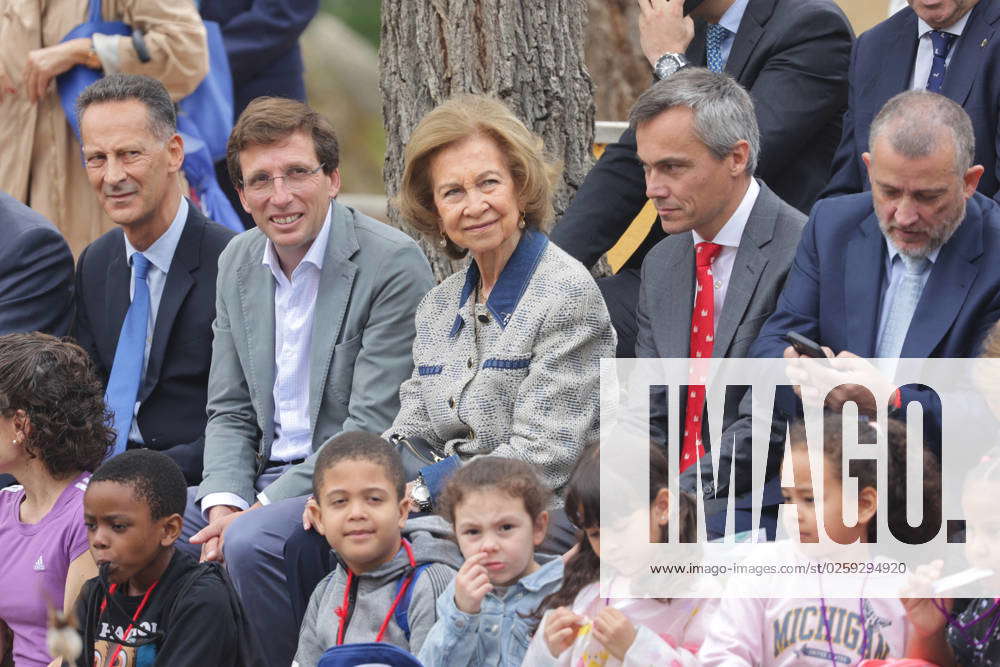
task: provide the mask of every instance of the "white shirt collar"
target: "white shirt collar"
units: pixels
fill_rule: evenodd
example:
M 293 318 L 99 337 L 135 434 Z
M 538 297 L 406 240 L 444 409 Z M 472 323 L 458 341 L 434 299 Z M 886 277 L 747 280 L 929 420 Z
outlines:
M 755 178 L 751 178 L 746 192 L 740 204 L 726 223 L 711 242 L 722 246 L 738 248 L 749 217 L 760 191 L 760 187 Z M 692 230 L 694 244 L 706 241 L 696 231 Z
M 725 28 L 731 33 L 735 34 L 737 33 L 744 14 L 750 0 L 736 0 L 726 11 L 719 20 L 718 25 Z
M 304 264 L 313 265 L 318 271 L 322 271 L 324 261 L 330 233 L 333 204 L 331 199 L 323 225 L 319 233 L 313 241 L 303 259 L 293 272 L 293 275 Z M 263 264 L 269 267 L 275 279 L 282 281 L 284 277 L 273 243 L 268 237 L 265 246 L 262 260 Z
M 960 37 L 963 33 L 972 10 L 966 12 L 961 18 L 951 25 L 940 29 L 940 31 L 952 34 Z M 918 17 L 918 27 L 917 31 L 918 39 L 935 30 L 922 19 Z
M 189 205 L 185 197 L 181 196 L 177 212 L 170 225 L 164 233 L 158 238 L 142 253 L 151 264 L 165 274 L 169 272 L 173 256 L 184 228 L 189 211 Z M 133 256 L 138 250 L 124 236 L 127 262 L 131 265 Z

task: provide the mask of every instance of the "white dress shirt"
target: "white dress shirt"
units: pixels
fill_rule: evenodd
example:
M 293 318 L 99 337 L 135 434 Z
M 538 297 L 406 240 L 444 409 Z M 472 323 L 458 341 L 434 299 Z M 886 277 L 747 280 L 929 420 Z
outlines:
M 918 17 L 918 46 L 914 66 L 914 70 L 910 90 L 926 90 L 927 83 L 933 64 L 933 46 L 930 35 L 933 30 L 927 23 Z M 957 49 L 971 10 L 952 25 L 941 29 L 944 32 L 956 35 L 946 59 L 946 68 L 950 63 Z
M 717 329 L 736 256 L 745 227 L 760 191 L 760 187 L 756 180 L 751 177 L 750 184 L 740 204 L 726 223 L 711 242 L 723 246 L 713 261 L 711 267 L 714 291 L 714 316 L 713 329 Z M 707 241 L 692 229 L 693 242 L 696 244 Z
M 272 242 L 268 240 L 265 245 L 262 264 L 269 268 L 275 281 L 274 306 L 275 334 L 275 383 L 273 388 L 274 418 L 275 431 L 270 454 L 270 460 L 287 462 L 307 458 L 312 452 L 312 428 L 309 415 L 310 352 L 318 287 L 329 240 L 332 206 L 328 210 L 322 228 L 302 260 L 293 271 L 290 281 L 282 270 Z M 202 511 L 207 515 L 210 508 L 216 505 L 228 505 L 244 510 L 249 506 L 239 495 L 221 492 L 208 494 L 201 502 Z M 262 492 L 256 498 L 266 506 L 270 502 Z
M 145 378 L 157 314 L 169 270 L 177 246 L 185 226 L 189 208 L 187 200 L 182 196 L 175 216 L 167 230 L 142 253 L 150 263 L 147 279 L 150 301 L 149 316 L 142 367 L 141 378 Z M 136 400 L 129 436 L 129 440 L 144 445 L 144 440 L 140 432 L 136 417 L 140 407 L 140 402 Z M 124 240 L 127 262 L 131 268 L 133 255 L 138 252 L 125 235 Z M 133 267 L 130 283 L 130 301 L 134 295 L 135 276 Z M 143 384 L 140 380 L 140 392 Z

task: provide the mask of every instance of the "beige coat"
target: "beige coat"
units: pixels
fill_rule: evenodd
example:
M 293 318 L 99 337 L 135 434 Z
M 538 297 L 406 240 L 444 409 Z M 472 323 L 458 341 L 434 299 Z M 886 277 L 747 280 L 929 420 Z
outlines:
M 113 225 L 100 206 L 83 170 L 80 146 L 66 120 L 53 81 L 48 95 L 36 105 L 29 103 L 21 84 L 28 53 L 32 50 L 57 44 L 67 32 L 86 20 L 88 4 L 85 0 L 2 0 L 0 6 L 0 62 L 18 91 L 16 95 L 5 95 L 0 105 L 0 189 L 24 202 L 49 219 L 62 231 L 75 255 Z M 125 72 L 147 74 L 162 81 L 174 99 L 180 99 L 194 90 L 206 74 L 208 63 L 205 31 L 192 0 L 103 0 L 103 15 L 106 20 L 121 20 L 143 30 L 152 61 L 140 64 L 129 39 L 119 39 L 120 70 Z

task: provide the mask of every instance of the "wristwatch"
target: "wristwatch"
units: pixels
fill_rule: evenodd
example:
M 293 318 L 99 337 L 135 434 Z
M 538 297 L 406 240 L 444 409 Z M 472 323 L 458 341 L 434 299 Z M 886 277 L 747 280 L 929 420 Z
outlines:
M 667 52 L 661 55 L 657 60 L 654 66 L 654 76 L 659 80 L 663 80 L 675 73 L 680 69 L 685 67 L 689 64 L 685 56 L 680 53 Z
M 411 491 L 411 497 L 418 509 L 422 512 L 428 512 L 432 511 L 433 507 L 431 500 L 431 493 L 425 482 L 422 474 L 418 474 Z

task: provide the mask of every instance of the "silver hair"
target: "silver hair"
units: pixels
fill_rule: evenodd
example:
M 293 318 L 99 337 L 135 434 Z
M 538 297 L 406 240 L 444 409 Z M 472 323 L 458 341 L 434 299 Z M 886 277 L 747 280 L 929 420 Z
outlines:
M 961 106 L 942 95 L 925 91 L 915 90 L 901 93 L 891 98 L 882 108 L 876 116 L 870 127 L 869 148 L 870 153 L 877 138 L 885 135 L 893 149 L 902 156 L 913 159 L 926 157 L 937 149 L 941 131 L 947 129 L 952 134 L 956 171 L 963 175 L 975 162 L 975 136 L 970 118 Z
M 747 141 L 749 148 L 747 172 L 752 174 L 756 169 L 760 153 L 760 134 L 752 99 L 746 90 L 730 76 L 703 68 L 688 67 L 679 71 L 648 89 L 640 96 L 630 111 L 629 122 L 633 130 L 672 108 L 685 107 L 693 110 L 695 133 L 715 157 L 721 160 L 728 155 L 739 141 Z
M 144 75 L 116 73 L 104 77 L 86 87 L 76 100 L 75 111 L 78 124 L 82 124 L 83 113 L 92 105 L 104 103 L 137 100 L 147 107 L 150 133 L 162 141 L 167 141 L 176 131 L 176 110 L 168 92 L 160 81 Z

